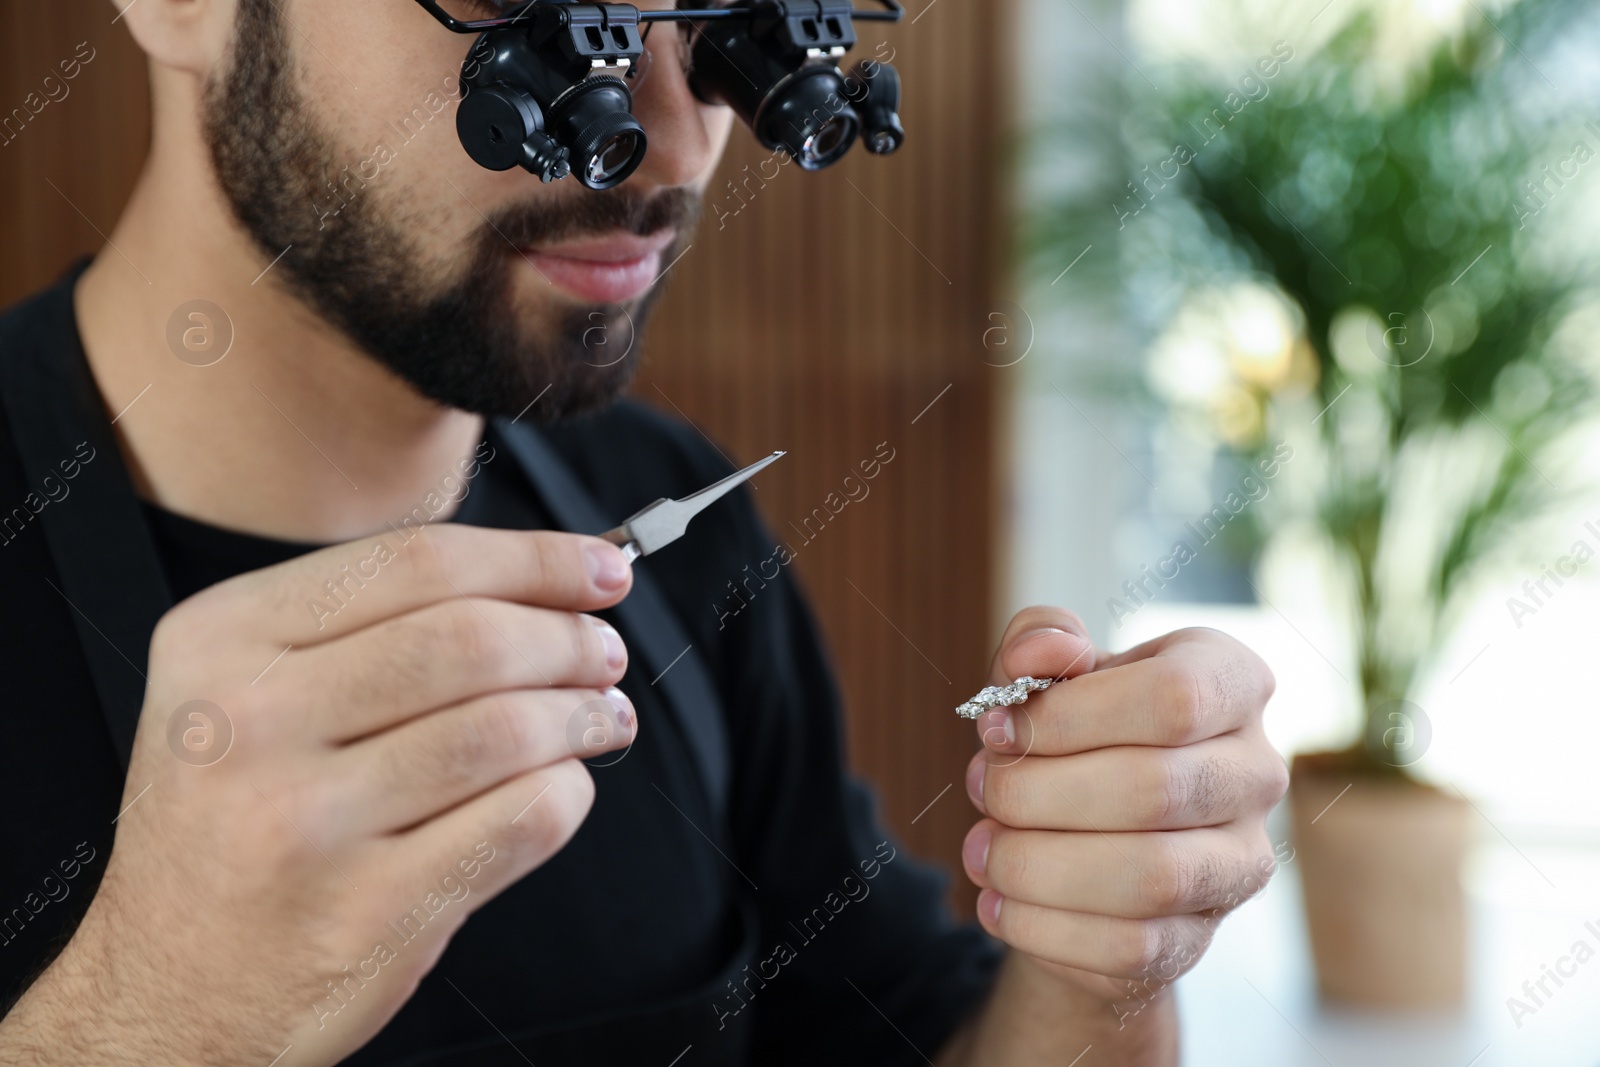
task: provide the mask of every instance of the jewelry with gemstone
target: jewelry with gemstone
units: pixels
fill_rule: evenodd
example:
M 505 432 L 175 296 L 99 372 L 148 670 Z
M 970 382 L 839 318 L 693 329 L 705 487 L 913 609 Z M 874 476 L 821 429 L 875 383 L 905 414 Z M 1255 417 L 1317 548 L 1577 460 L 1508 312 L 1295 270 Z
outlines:
M 1025 702 L 1032 692 L 1043 690 L 1054 684 L 1055 679 L 1042 679 L 1025 676 L 1006 686 L 986 687 L 970 700 L 960 705 L 955 709 L 958 716 L 969 719 L 976 719 L 985 712 L 1001 706 L 1009 706 Z

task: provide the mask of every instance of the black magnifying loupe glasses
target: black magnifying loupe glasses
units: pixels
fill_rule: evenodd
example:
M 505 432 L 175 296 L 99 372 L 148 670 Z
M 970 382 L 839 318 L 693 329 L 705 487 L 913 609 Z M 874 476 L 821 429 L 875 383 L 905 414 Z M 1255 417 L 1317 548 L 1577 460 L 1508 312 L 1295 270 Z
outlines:
M 416 0 L 452 32 L 478 35 L 461 70 L 463 91 L 456 129 L 464 149 L 480 166 L 499 171 L 521 167 L 548 183 L 571 175 L 588 188 L 602 190 L 621 184 L 640 166 L 649 147 L 645 131 L 632 113 L 633 97 L 629 84 L 639 72 L 649 31 L 656 21 L 689 25 L 689 87 L 701 101 L 731 107 L 765 147 L 786 153 L 807 170 L 820 170 L 841 159 L 859 139 L 875 155 L 896 152 L 906 137 L 899 115 L 901 88 L 898 73 L 887 64 L 865 59 L 846 75 L 838 64 L 856 43 L 856 21 L 900 21 L 905 13 L 897 0 L 879 0 L 884 9 L 856 10 L 851 0 L 739 0 L 708 8 L 643 11 L 627 3 L 586 3 L 575 0 Z

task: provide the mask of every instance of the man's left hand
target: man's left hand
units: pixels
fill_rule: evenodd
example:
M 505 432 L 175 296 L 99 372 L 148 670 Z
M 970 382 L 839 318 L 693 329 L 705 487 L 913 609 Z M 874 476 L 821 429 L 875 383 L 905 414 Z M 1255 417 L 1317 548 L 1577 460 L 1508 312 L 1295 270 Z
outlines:
M 967 833 L 963 861 L 980 892 L 977 915 L 987 931 L 1099 1000 L 1116 1001 L 1158 992 L 1199 960 L 1221 916 L 1260 890 L 1274 868 L 1274 852 L 1264 827 L 1265 816 L 1287 790 L 1287 769 L 1263 733 L 1262 714 L 1276 682 L 1262 659 L 1225 633 L 1199 628 L 1176 631 L 1114 656 L 1094 648 L 1079 617 L 1059 608 L 1030 608 L 1013 618 L 993 662 L 990 684 L 1003 686 L 1022 676 L 1059 679 L 1024 703 L 988 712 L 976 721 L 984 746 L 969 765 L 967 791 L 984 817 Z

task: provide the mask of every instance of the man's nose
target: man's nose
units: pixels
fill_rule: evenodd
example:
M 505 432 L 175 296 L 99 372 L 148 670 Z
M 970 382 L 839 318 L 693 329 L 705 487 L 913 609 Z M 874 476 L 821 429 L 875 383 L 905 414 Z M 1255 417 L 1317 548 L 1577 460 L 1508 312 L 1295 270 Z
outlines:
M 722 109 L 704 106 L 691 92 L 674 37 L 679 31 L 671 23 L 656 26 L 648 75 L 635 92 L 634 111 L 648 138 L 648 152 L 633 180 L 669 187 L 692 185 L 709 174 L 720 157 L 731 116 Z

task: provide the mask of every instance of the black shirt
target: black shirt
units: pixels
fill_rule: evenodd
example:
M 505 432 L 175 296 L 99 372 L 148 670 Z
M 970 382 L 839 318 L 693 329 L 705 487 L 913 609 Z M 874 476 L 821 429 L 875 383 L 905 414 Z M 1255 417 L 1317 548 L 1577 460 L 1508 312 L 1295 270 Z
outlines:
M 774 545 L 744 492 L 700 516 L 688 536 L 635 565 L 656 580 L 721 696 L 733 763 L 723 856 L 694 823 L 707 815 L 666 798 L 694 796 L 696 767 L 652 680 L 634 663 L 620 686 L 634 702 L 643 728 L 632 750 L 590 761 L 597 788 L 592 811 L 567 848 L 470 917 L 411 1000 L 349 1064 L 740 1064 L 914 1064 L 932 1056 L 992 985 L 1000 949 L 973 924 L 956 924 L 943 903 L 945 878 L 900 850 L 878 820 L 869 790 L 844 770 L 838 694 L 812 615 L 787 568 L 732 618 L 718 612 L 719 592 L 749 563 L 772 557 Z M 0 582 L 8 601 L 0 623 L 0 805 L 5 859 L 0 865 L 0 1005 L 12 1004 L 70 935 L 104 869 L 125 779 L 37 513 L 74 506 L 69 479 L 44 494 L 24 477 L 10 421 L 0 411 Z M 694 430 L 636 403 L 623 402 L 597 415 L 540 431 L 608 514 L 620 519 L 659 497 L 685 495 L 729 473 L 729 465 Z M 143 503 L 143 514 L 174 602 L 237 573 L 275 564 L 316 548 L 217 529 Z M 519 466 L 490 440 L 453 521 L 508 528 L 553 527 Z M 25 344 L 64 362 L 84 360 L 71 308 L 77 273 L 0 318 L 0 361 Z M 143 667 L 144 649 L 124 650 Z

